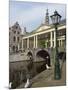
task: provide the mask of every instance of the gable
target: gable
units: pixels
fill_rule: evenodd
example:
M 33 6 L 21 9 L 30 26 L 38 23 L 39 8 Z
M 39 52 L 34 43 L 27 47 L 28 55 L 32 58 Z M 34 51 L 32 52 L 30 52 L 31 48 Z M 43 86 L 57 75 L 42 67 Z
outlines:
M 51 27 L 49 26 L 43 25 L 45 26 L 42 26 L 35 30 L 37 31 L 34 32 L 38 32 L 49 29 Z

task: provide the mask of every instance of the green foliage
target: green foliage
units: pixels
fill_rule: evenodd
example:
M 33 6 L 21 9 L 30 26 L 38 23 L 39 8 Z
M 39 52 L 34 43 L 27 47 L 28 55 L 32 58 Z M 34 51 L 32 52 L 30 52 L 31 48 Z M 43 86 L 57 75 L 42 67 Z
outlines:
M 39 45 L 41 48 L 45 48 L 45 40 L 40 40 L 39 43 Z

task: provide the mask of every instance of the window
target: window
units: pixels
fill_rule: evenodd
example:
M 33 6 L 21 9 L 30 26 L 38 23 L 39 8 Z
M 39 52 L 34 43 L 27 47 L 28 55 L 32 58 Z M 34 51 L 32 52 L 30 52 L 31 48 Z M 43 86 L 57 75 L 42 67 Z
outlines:
M 19 42 L 19 37 L 17 37 L 17 41 Z
M 16 37 L 14 35 L 13 39 L 14 43 L 16 41 Z
M 16 32 L 17 31 L 14 31 L 14 35 Z
M 19 30 L 18 33 L 19 34 L 20 34 Z
M 13 50 L 15 53 L 15 46 L 13 46 Z
M 18 29 L 18 26 L 16 26 L 16 29 Z

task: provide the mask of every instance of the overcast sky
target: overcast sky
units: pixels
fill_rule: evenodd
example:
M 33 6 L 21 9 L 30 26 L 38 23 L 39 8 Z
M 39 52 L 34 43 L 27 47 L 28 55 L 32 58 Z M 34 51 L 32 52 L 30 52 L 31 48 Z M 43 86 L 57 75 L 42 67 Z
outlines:
M 34 2 L 30 2 L 16 1 L 10 1 L 10 3 L 9 8 L 10 6 L 9 11 L 9 15 L 10 13 L 9 17 L 10 21 L 10 26 L 12 26 L 17 20 L 23 30 L 23 27 L 26 27 L 27 31 L 29 32 L 37 28 L 40 24 L 45 22 L 44 19 L 45 21 L 45 16 L 46 10 L 47 8 L 49 12 L 49 16 L 52 15 L 55 10 L 57 10 L 58 11 L 61 16 L 62 14 L 62 19 L 65 19 L 66 17 L 66 5 L 64 4 L 56 4 L 44 3 Z

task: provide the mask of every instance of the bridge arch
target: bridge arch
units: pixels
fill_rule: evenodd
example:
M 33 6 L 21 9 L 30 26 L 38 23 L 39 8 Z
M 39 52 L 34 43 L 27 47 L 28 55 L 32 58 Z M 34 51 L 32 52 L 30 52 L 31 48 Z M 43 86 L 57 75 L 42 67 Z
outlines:
M 30 50 L 27 54 L 27 56 L 32 56 L 32 52 Z
M 29 59 L 29 62 L 27 66 L 28 71 L 31 72 L 31 71 L 33 67 L 33 59 L 34 61 L 33 56 L 33 52 L 30 50 L 28 50 L 27 55 Z
M 47 50 L 43 49 L 41 49 L 36 52 L 36 57 L 41 57 L 41 60 L 42 58 L 45 62 L 46 65 L 47 63 L 49 67 L 50 65 L 50 55 Z
M 27 52 L 27 55 L 29 55 L 33 56 L 33 51 L 30 49 L 29 49 L 25 52 Z

